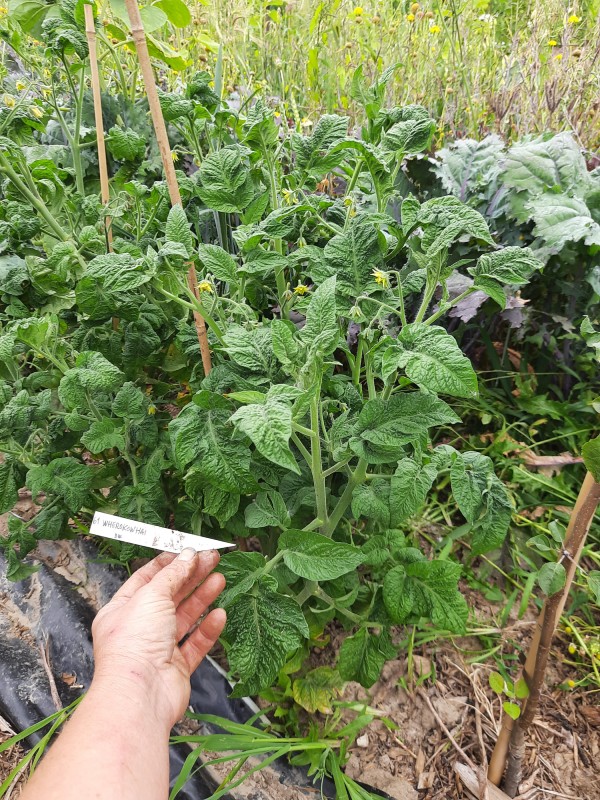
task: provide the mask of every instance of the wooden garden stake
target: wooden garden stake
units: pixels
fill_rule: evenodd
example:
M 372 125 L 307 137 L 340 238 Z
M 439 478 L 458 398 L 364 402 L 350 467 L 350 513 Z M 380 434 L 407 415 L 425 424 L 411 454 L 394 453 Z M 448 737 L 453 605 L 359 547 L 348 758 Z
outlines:
M 172 206 L 182 205 L 182 202 L 166 128 L 148 50 L 146 38 L 137 0 L 124 0 L 131 25 L 132 35 L 139 61 L 158 145 L 161 156 L 166 181 Z M 195 308 L 193 312 L 205 375 L 210 372 L 212 364 L 206 329 L 205 320 Z M 194 265 L 190 263 L 188 271 L 188 286 L 198 301 L 199 299 L 198 282 Z
M 600 485 L 588 471 L 584 480 L 571 516 L 564 540 L 562 559 L 565 563 L 566 579 L 563 588 L 546 599 L 539 616 L 523 671 L 529 690 L 529 695 L 525 702 L 520 716 L 515 722 L 505 714 L 503 718 L 501 730 L 490 762 L 488 777 L 493 784 L 500 785 L 508 757 L 507 769 L 503 787 L 509 798 L 516 795 L 521 778 L 525 744 L 525 735 L 537 712 L 552 640 L 565 605 L 578 565 L 588 532 L 600 500 Z
M 91 5 L 85 3 L 84 7 L 86 35 L 88 43 L 90 58 L 91 79 L 94 109 L 101 193 L 101 198 L 103 205 L 107 206 L 109 202 L 109 182 L 104 135 L 104 127 L 101 100 L 100 84 L 96 46 L 96 36 L 93 9 Z M 112 230 L 110 217 L 105 217 L 105 228 L 108 250 L 112 252 Z

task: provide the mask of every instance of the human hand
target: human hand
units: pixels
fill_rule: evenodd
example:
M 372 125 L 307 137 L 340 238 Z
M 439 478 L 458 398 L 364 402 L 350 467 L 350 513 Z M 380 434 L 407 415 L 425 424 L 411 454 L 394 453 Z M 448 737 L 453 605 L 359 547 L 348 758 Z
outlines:
M 225 578 L 219 573 L 210 574 L 219 562 L 218 551 L 197 552 L 187 548 L 178 556 L 164 552 L 131 576 L 106 606 L 99 611 L 92 625 L 95 662 L 94 685 L 108 685 L 112 693 L 122 690 L 128 699 L 138 699 L 148 705 L 155 714 L 159 723 L 171 727 L 183 714 L 189 702 L 191 675 L 215 643 L 225 625 L 226 615 L 223 609 L 213 609 L 180 647 L 179 643 L 225 587 Z

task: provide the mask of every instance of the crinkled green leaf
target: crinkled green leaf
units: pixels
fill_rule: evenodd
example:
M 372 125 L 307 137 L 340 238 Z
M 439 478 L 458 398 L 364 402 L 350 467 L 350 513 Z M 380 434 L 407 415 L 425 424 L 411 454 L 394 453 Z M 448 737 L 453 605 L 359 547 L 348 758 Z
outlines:
M 456 197 L 447 196 L 429 200 L 422 204 L 419 213 L 418 221 L 423 230 L 421 241 L 422 248 L 429 259 L 449 247 L 458 239 L 462 237 L 473 238 L 488 244 L 493 244 L 487 223 L 482 215 L 474 209 L 460 202 Z
M 170 210 L 166 221 L 165 234 L 167 242 L 179 244 L 184 247 L 188 257 L 192 256 L 194 249 L 194 240 L 187 217 L 185 212 L 180 204 L 176 204 Z
M 292 432 L 292 415 L 291 408 L 286 404 L 275 399 L 268 399 L 263 405 L 252 404 L 238 409 L 231 418 L 236 427 L 248 436 L 262 455 L 270 461 L 300 475 L 300 470 L 290 449 L 289 442 Z
M 3 514 L 12 509 L 18 499 L 18 491 L 15 476 L 14 465 L 10 461 L 6 461 L 0 464 L 0 514 Z
M 122 161 L 131 162 L 140 161 L 145 157 L 146 149 L 146 141 L 144 137 L 131 128 L 124 129 L 114 125 L 109 131 L 106 140 L 107 151 L 118 161 Z
M 379 634 L 371 633 L 368 629 L 363 627 L 351 636 L 345 638 L 340 649 L 338 667 L 341 677 L 347 681 L 356 681 L 366 688 L 370 688 L 379 678 L 383 667 L 386 661 L 395 657 L 398 650 L 393 646 L 388 632 L 384 630 Z
M 27 474 L 26 482 L 34 498 L 41 493 L 61 497 L 69 509 L 74 512 L 79 511 L 85 502 L 92 484 L 93 477 L 91 468 L 72 457 L 55 458 L 48 465 L 32 467 Z
M 306 322 L 300 333 L 300 340 L 307 344 L 312 352 L 324 356 L 330 355 L 336 348 L 339 342 L 340 335 L 337 321 L 335 296 L 336 286 L 336 277 L 332 276 L 322 283 L 315 291 L 310 301 L 306 314 Z
M 393 620 L 399 623 L 404 622 L 408 616 L 429 618 L 438 626 L 456 633 L 463 633 L 469 609 L 464 598 L 457 588 L 461 572 L 460 565 L 447 561 L 433 561 L 419 560 L 391 569 L 384 579 L 383 595 L 386 608 Z
M 125 439 L 122 432 L 109 417 L 104 417 L 103 419 L 94 421 L 88 430 L 81 436 L 81 442 L 91 453 L 96 454 L 111 448 L 116 448 L 122 451 L 125 451 Z
M 284 530 L 290 526 L 290 517 L 285 503 L 280 493 L 276 491 L 270 491 L 268 492 L 259 492 L 256 496 L 252 503 L 247 506 L 245 510 L 245 524 L 250 528 L 278 527 Z
M 515 285 L 523 285 L 529 280 L 535 271 L 541 269 L 543 265 L 528 248 L 508 247 L 480 256 L 475 266 L 467 270 L 475 278 L 493 279 L 501 283 Z
M 254 196 L 254 192 L 247 167 L 242 161 L 242 150 L 238 147 L 231 147 L 223 148 L 208 155 L 203 162 L 197 174 L 200 185 L 198 189 L 198 195 L 205 204 L 213 210 L 231 213 L 241 211 L 248 206 Z
M 311 531 L 289 530 L 280 535 L 278 544 L 279 549 L 284 551 L 284 562 L 289 569 L 296 574 L 307 579 L 317 581 L 332 580 L 357 568 L 363 561 L 363 555 L 361 551 L 352 545 L 335 541 L 321 534 Z
M 224 339 L 226 351 L 235 363 L 253 372 L 258 372 L 262 374 L 269 374 L 273 364 L 272 332 L 271 327 L 263 326 L 249 329 L 233 324 L 228 327 Z
M 333 700 L 340 694 L 343 687 L 343 682 L 338 671 L 328 666 L 322 666 L 311 670 L 303 677 L 295 679 L 292 685 L 292 694 L 295 702 L 311 714 L 318 712 L 325 714 L 331 714 Z
M 569 242 L 583 241 L 586 246 L 600 246 L 600 225 L 593 219 L 590 211 L 584 200 L 563 194 L 545 194 L 528 205 L 535 224 L 533 233 L 543 241 L 545 245 L 555 251 L 561 250 Z
M 271 685 L 281 667 L 286 663 L 289 654 L 293 653 L 309 635 L 309 629 L 301 609 L 294 599 L 280 594 L 261 582 L 256 584 L 252 594 L 239 594 L 227 608 L 228 616 L 224 637 L 231 646 L 229 650 L 229 665 L 233 672 L 239 674 L 243 685 L 235 687 L 234 695 L 254 694 Z
M 370 290 L 374 292 L 378 287 L 372 275 L 373 270 L 383 268 L 383 257 L 380 247 L 378 230 L 368 218 L 364 215 L 355 217 L 346 232 L 333 236 L 326 245 L 323 251 L 323 261 L 330 274 L 337 276 L 337 293 L 350 297 L 356 297 Z
M 233 284 L 237 282 L 237 265 L 235 259 L 221 247 L 211 244 L 199 244 L 199 257 L 207 272 L 212 274 L 219 280 Z
M 419 511 L 422 507 L 437 475 L 437 470 L 432 464 L 426 465 L 418 465 L 412 458 L 403 458 L 399 463 L 390 482 L 390 492 L 389 496 L 391 513 L 390 524 L 396 527 Z
M 425 437 L 430 427 L 458 422 L 458 418 L 446 403 L 433 395 L 417 391 L 398 393 L 386 401 L 379 399 L 370 400 L 365 403 L 355 424 L 350 445 L 354 451 L 366 458 L 372 463 L 386 463 L 396 461 L 404 455 L 403 448 L 407 443 Z
M 408 378 L 422 388 L 439 393 L 460 397 L 472 397 L 477 395 L 478 390 L 476 374 L 469 359 L 463 354 L 454 338 L 442 327 L 415 323 L 402 329 L 398 341 L 402 348 L 398 350 L 397 356 L 398 366 L 403 367 Z

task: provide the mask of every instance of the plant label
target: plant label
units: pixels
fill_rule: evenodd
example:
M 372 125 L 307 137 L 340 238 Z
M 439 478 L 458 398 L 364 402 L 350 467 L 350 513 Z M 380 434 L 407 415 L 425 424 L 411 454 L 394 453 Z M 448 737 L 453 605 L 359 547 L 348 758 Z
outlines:
M 234 544 L 195 535 L 154 525 L 128 519 L 96 511 L 90 527 L 90 534 L 165 551 L 177 553 L 186 548 L 192 548 L 198 551 L 234 547 Z

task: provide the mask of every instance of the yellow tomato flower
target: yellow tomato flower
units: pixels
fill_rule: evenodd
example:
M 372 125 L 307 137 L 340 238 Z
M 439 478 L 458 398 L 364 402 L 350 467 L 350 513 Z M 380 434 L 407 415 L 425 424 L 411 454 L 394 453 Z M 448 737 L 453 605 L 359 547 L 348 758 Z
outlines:
M 4 7 L 5 6 L 0 6 L 0 16 L 4 16 L 4 15 L 8 14 L 8 8 Z
M 205 292 L 212 293 L 213 289 L 211 283 L 207 280 L 203 280 L 199 282 L 198 287 L 198 291 L 201 293 Z
M 3 97 L 3 104 L 9 108 L 13 108 L 14 107 L 16 103 L 15 99 L 12 95 L 6 94 L 4 94 Z
M 303 296 L 309 292 L 309 288 L 307 286 L 303 284 L 298 284 L 294 289 L 294 293 L 297 295 Z
M 574 644 L 570 644 L 568 647 L 568 652 L 571 654 L 575 654 L 577 650 L 576 646 Z
M 439 25 L 435 24 L 431 26 L 430 25 L 429 32 L 432 34 L 436 34 L 440 33 L 441 29 Z
M 384 288 L 389 287 L 389 276 L 387 272 L 377 269 L 371 273 L 375 279 L 376 283 Z
M 409 22 L 413 22 L 415 19 L 415 15 L 412 13 L 408 13 L 410 14 L 407 14 L 406 18 Z
M 574 14 L 573 14 L 568 17 L 568 24 L 577 24 L 581 21 L 581 17 L 578 16 Z
M 566 682 L 569 687 L 570 688 L 574 688 L 576 684 L 574 680 L 570 679 Z
M 171 152 L 171 156 L 174 163 L 176 163 L 179 159 L 179 154 L 175 151 L 174 150 Z
M 551 47 L 556 47 L 558 43 L 556 40 L 552 39 L 551 38 L 548 42 L 548 46 Z
M 25 83 L 24 83 L 21 81 L 17 81 L 15 85 L 15 86 L 18 91 L 22 91 L 27 88 Z
M 30 106 L 30 111 L 35 118 L 40 119 L 45 115 L 43 111 L 40 107 L 36 106 Z
M 572 629 L 571 626 L 567 626 L 565 629 L 565 633 L 570 634 L 572 633 Z
M 146 412 L 150 415 L 155 415 L 157 410 L 156 408 L 157 407 L 152 404 L 148 406 L 148 412 Z

